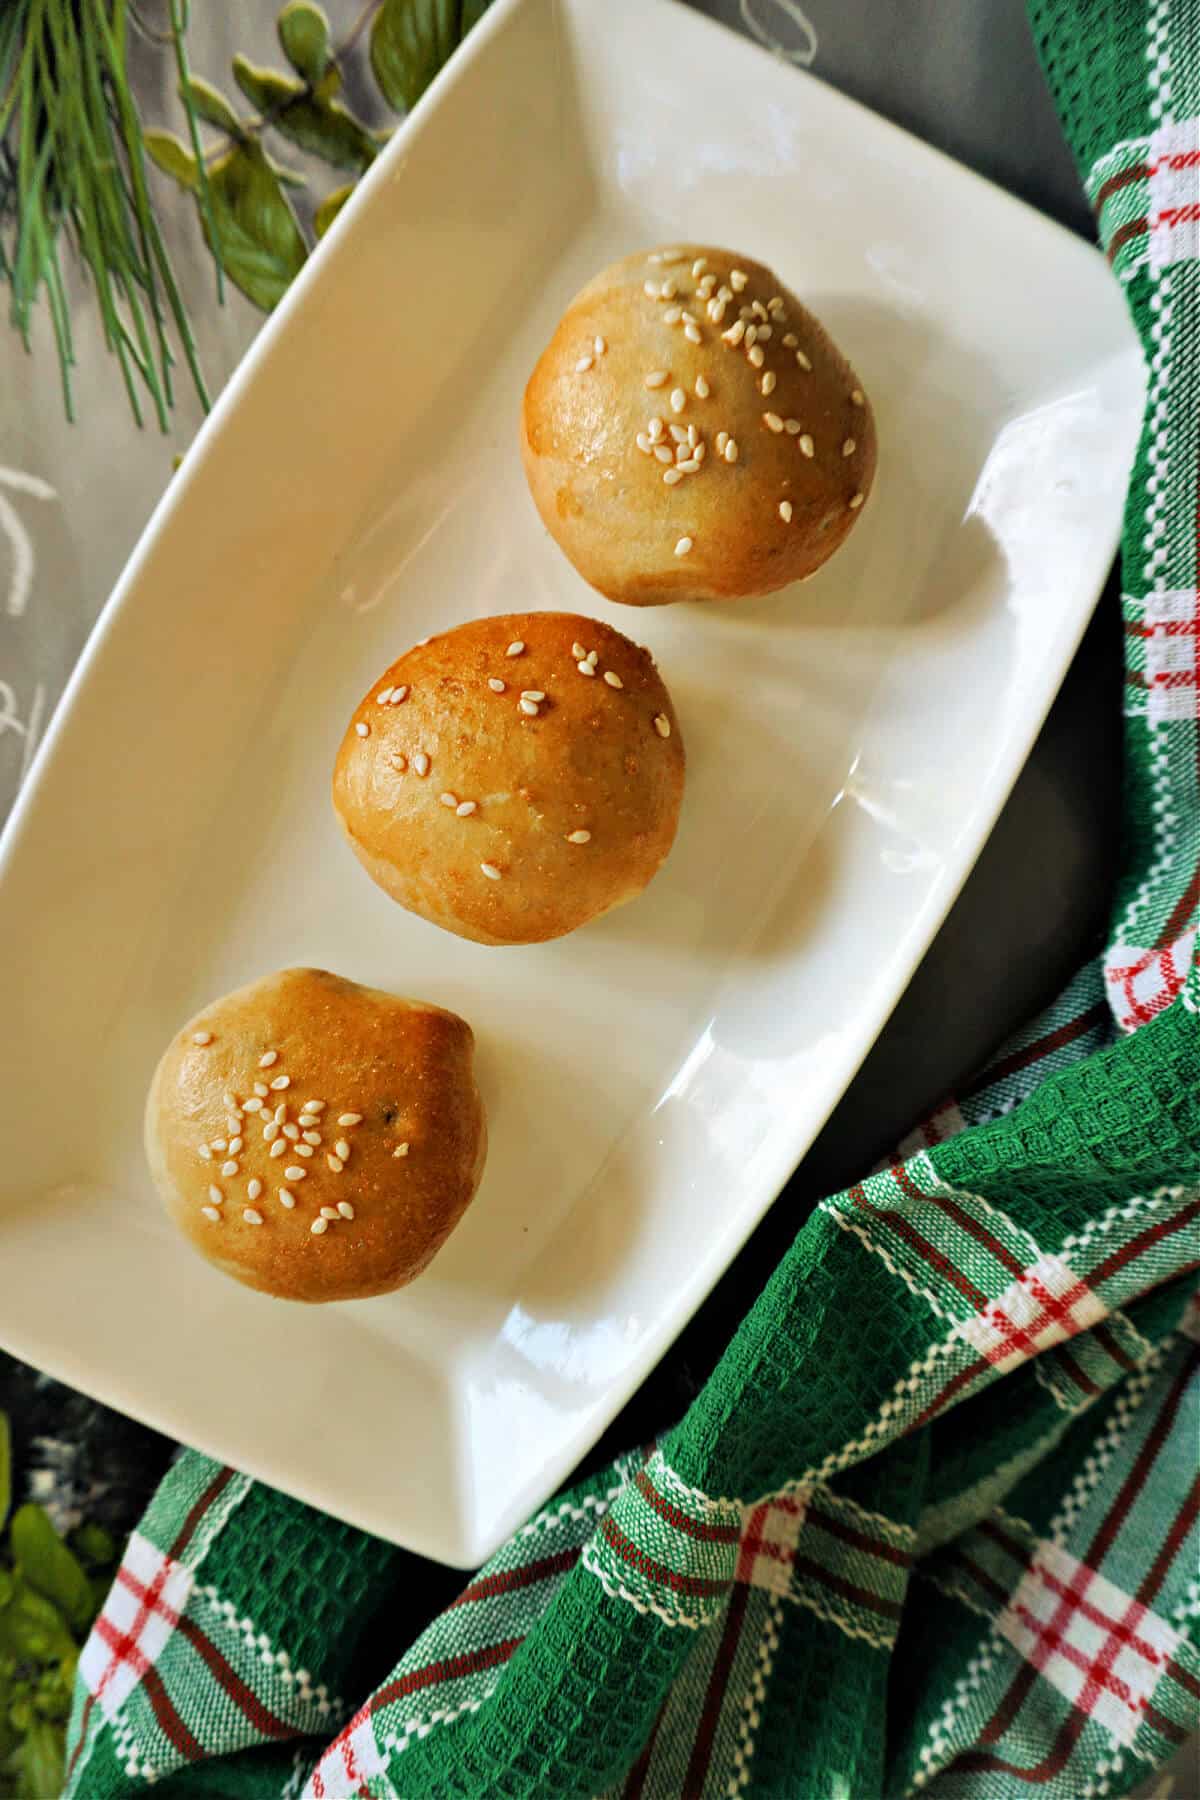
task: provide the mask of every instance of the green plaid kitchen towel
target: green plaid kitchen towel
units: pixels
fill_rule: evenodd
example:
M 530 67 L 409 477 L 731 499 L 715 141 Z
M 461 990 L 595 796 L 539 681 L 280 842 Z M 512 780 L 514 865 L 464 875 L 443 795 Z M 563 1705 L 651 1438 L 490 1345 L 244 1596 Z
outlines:
M 71 1796 L 179 1795 L 448 1798 L 774 1795 L 799 1800 L 928 1794 L 932 1800 L 1004 1800 L 1033 1792 L 1068 1800 L 1125 1793 L 1200 1727 L 1200 962 L 1200 591 L 1197 566 L 1200 387 L 1200 0 L 1030 0 L 1036 41 L 1149 363 L 1149 402 L 1127 507 L 1123 546 L 1127 740 L 1125 865 L 1107 955 L 914 1137 L 907 1158 L 823 1203 L 808 1221 L 680 1427 L 554 1501 L 519 1531 L 367 1695 L 354 1690 L 366 1651 L 406 1640 L 401 1554 L 190 1452 L 175 1465 L 148 1511 L 82 1659 L 69 1750 Z

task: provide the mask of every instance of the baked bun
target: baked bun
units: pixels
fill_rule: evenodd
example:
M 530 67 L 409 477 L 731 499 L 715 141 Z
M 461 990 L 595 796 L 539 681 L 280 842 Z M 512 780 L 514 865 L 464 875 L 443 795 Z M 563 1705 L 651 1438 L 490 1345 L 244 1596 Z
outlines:
M 529 485 L 543 522 L 583 578 L 611 600 L 642 606 L 684 600 L 723 600 L 767 593 L 811 574 L 845 541 L 870 490 L 877 458 L 873 416 L 858 379 L 819 322 L 766 266 L 725 249 L 689 245 L 631 255 L 603 270 L 573 299 L 526 386 L 521 421 L 522 452 Z
M 569 614 L 525 613 L 478 620 L 418 644 L 383 671 L 356 709 L 338 753 L 333 778 L 333 803 L 355 853 L 376 882 L 403 907 L 461 936 L 492 945 L 534 943 L 562 935 L 639 894 L 666 858 L 674 838 L 684 783 L 684 752 L 673 706 L 650 654 L 607 625 Z
M 486 1123 L 472 1068 L 474 1037 L 464 1020 L 440 1008 L 355 984 L 325 971 L 300 968 L 267 976 L 209 1005 L 178 1032 L 157 1066 L 148 1100 L 144 1133 L 149 1164 L 168 1213 L 195 1248 L 221 1271 L 269 1295 L 310 1302 L 356 1299 L 386 1293 L 413 1280 L 428 1264 L 463 1214 L 481 1179 L 486 1150 Z

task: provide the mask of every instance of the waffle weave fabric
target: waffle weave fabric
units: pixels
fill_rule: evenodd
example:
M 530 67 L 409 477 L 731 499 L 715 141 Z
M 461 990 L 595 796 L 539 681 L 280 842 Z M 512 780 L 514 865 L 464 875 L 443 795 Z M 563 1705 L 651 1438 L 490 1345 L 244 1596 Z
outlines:
M 933 1800 L 1080 1800 L 1126 1793 L 1200 1728 L 1200 972 L 1200 593 L 1197 568 L 1200 389 L 1200 0 L 1030 0 L 1034 37 L 1149 366 L 1148 406 L 1128 500 L 1122 549 L 1127 757 L 1124 868 L 1107 952 L 956 1098 L 917 1129 L 893 1164 L 816 1208 L 679 1428 L 548 1504 L 410 1644 L 400 1554 L 190 1451 L 171 1470 L 142 1523 L 81 1661 L 69 1746 L 69 1795 L 84 1800 L 159 1794 L 398 1800 L 652 1800 L 739 1795 L 830 1800 L 925 1794 Z M 382 1640 L 405 1652 L 373 1689 L 362 1673 Z

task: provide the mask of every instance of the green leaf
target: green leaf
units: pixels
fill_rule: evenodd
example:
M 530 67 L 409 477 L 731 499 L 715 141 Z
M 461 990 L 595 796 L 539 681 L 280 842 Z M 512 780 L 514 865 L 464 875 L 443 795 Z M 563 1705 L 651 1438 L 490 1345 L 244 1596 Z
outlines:
M 314 217 L 314 227 L 318 240 L 324 236 L 354 191 L 354 184 L 348 184 L 329 193 L 321 202 L 317 208 Z
M 329 62 L 329 23 L 323 11 L 309 0 L 289 0 L 278 16 L 277 31 L 283 52 L 293 67 L 309 86 L 316 87 L 326 72 Z
M 25 1738 L 21 1753 L 18 1792 L 21 1800 L 47 1800 L 51 1796 L 60 1795 L 63 1790 L 64 1760 L 63 1752 L 64 1738 L 61 1730 L 45 1720 L 38 1720 L 32 1724 Z
M 398 112 L 410 111 L 459 42 L 457 0 L 384 0 L 372 23 L 370 38 L 370 61 L 377 82 L 387 103 Z
M 143 140 L 145 149 L 153 162 L 181 186 L 192 192 L 197 192 L 199 185 L 198 164 L 178 137 L 166 132 L 147 129 L 144 134 Z
M 307 258 L 307 246 L 276 172 L 272 169 L 258 141 L 252 137 L 217 160 L 209 174 L 215 242 L 209 244 L 219 256 L 228 276 L 255 305 L 268 312 L 278 303 Z
M 490 0 L 464 0 L 461 17 L 462 31 L 464 37 L 480 20 L 490 4 Z
M 201 77 L 190 75 L 187 80 L 185 97 L 190 100 L 197 114 L 207 122 L 237 138 L 243 136 L 243 128 L 231 105 L 217 89 Z
M 31 1660 L 39 1663 L 56 1662 L 76 1654 L 77 1648 L 66 1621 L 53 1603 L 35 1591 L 19 1573 L 10 1604 L 0 1611 L 0 1656 L 9 1655 L 21 1663 Z
M 318 155 L 336 167 L 363 171 L 378 154 L 378 144 L 370 132 L 339 102 L 317 96 L 302 85 L 271 70 L 257 68 L 241 56 L 234 57 L 233 68 L 238 85 L 272 128 L 307 152 Z
M 93 1614 L 91 1584 L 78 1559 L 58 1535 L 44 1510 L 32 1502 L 18 1508 L 11 1521 L 10 1540 L 14 1561 L 33 1589 L 58 1607 L 76 1630 L 82 1632 L 90 1624 Z
M 117 1559 L 117 1545 L 115 1540 L 105 1528 L 92 1522 L 86 1522 L 77 1528 L 71 1536 L 71 1546 L 84 1563 L 92 1569 L 111 1567 Z
M 9 1512 L 12 1497 L 11 1482 L 11 1435 L 8 1416 L 0 1410 L 0 1529 L 2 1529 Z

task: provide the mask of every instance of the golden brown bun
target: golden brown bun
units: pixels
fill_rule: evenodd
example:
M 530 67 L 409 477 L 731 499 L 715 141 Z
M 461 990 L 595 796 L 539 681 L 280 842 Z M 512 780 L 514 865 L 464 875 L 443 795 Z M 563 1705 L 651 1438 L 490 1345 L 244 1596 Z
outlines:
M 546 527 L 585 580 L 613 601 L 642 605 L 759 595 L 812 574 L 840 545 L 852 527 L 873 480 L 876 458 L 874 419 L 857 377 L 817 320 L 766 266 L 718 247 L 691 245 L 631 255 L 599 273 L 572 301 L 525 388 L 521 427 L 523 460 L 532 495 Z M 675 482 L 649 444 L 656 418 L 672 455 L 671 427 L 696 427 L 701 465 Z M 739 328 L 771 334 L 749 347 L 724 340 Z M 727 461 L 717 438 L 722 431 L 736 442 L 736 461 Z M 707 299 L 696 291 L 712 274 L 718 286 Z M 646 376 L 665 373 L 665 383 L 648 389 Z M 729 285 L 735 270 L 747 278 L 735 293 Z M 685 396 L 681 410 L 672 408 L 672 392 Z M 664 282 L 678 292 L 660 297 Z
M 428 1264 L 465 1211 L 481 1179 L 486 1152 L 486 1121 L 472 1071 L 474 1035 L 461 1017 L 314 969 L 290 969 L 261 979 L 206 1007 L 177 1034 L 158 1064 L 148 1098 L 144 1136 L 150 1168 L 169 1215 L 197 1250 L 223 1272 L 265 1293 L 310 1302 L 363 1298 L 391 1291 L 413 1280 Z M 315 1121 L 300 1125 L 306 1102 L 325 1103 Z M 353 1211 L 320 1224 L 322 1207 Z
M 522 613 L 474 621 L 415 646 L 384 671 L 356 709 L 336 758 L 333 803 L 356 855 L 378 884 L 403 906 L 447 930 L 485 944 L 525 944 L 560 936 L 639 894 L 663 862 L 675 836 L 684 783 L 684 753 L 674 708 L 650 654 L 604 623 L 564 613 Z M 594 674 L 584 676 L 576 665 L 594 654 Z

